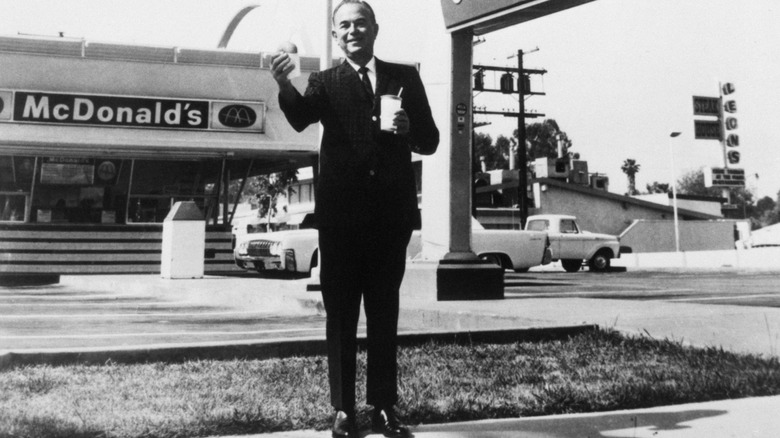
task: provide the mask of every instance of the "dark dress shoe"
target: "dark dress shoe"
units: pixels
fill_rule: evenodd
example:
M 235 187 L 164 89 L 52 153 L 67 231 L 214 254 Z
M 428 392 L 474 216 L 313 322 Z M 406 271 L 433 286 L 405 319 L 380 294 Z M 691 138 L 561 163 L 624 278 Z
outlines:
M 337 411 L 335 419 L 332 429 L 332 438 L 352 438 L 358 436 L 358 432 L 355 421 L 354 415 L 351 416 L 342 411 Z
M 386 437 L 393 438 L 406 438 L 412 436 L 408 428 L 401 423 L 393 408 L 387 408 L 385 409 L 374 409 L 372 416 L 372 431 L 375 433 L 380 433 Z

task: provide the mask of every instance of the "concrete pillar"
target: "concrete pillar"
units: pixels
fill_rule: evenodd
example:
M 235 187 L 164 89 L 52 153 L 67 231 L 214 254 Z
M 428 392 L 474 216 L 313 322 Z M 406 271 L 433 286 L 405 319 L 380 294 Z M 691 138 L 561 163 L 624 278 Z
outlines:
M 472 32 L 461 32 L 451 34 L 451 51 L 448 63 L 450 67 L 450 77 L 448 117 L 444 123 L 439 124 L 442 139 L 437 153 L 423 161 L 423 193 L 422 216 L 423 256 L 421 260 L 409 264 L 402 289 L 403 294 L 418 296 L 424 295 L 437 300 L 484 299 L 503 298 L 503 270 L 494 265 L 482 262 L 471 250 L 472 108 Z
M 161 270 L 162 279 L 177 279 L 200 278 L 204 277 L 205 231 L 205 222 L 203 213 L 192 200 L 182 202 L 176 202 L 164 220 L 163 227 Z

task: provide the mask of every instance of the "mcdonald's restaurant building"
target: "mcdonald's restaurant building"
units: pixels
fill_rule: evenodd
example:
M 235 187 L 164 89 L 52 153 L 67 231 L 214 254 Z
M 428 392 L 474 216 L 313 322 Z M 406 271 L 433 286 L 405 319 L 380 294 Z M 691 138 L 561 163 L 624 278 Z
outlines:
M 194 201 L 203 212 L 206 228 L 205 273 L 215 273 L 233 270 L 230 220 L 234 210 L 228 191 L 229 185 L 253 175 L 309 166 L 316 162 L 318 133 L 315 126 L 300 134 L 292 131 L 278 108 L 276 84 L 268 71 L 268 60 L 258 53 L 110 44 L 60 38 L 0 37 L 0 276 L 45 274 L 160 273 L 162 223 L 175 201 Z M 303 70 L 317 70 L 319 59 L 302 59 Z

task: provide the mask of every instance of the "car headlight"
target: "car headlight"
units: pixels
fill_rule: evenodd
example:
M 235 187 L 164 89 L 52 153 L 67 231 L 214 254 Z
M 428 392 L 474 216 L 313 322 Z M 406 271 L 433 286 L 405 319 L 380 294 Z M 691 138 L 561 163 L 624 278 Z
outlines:
M 246 253 L 248 249 L 249 242 L 243 242 L 239 244 L 238 248 L 239 252 L 244 253 Z
M 276 256 L 281 256 L 282 252 L 282 243 L 280 242 L 275 242 L 270 246 L 269 250 L 270 254 Z

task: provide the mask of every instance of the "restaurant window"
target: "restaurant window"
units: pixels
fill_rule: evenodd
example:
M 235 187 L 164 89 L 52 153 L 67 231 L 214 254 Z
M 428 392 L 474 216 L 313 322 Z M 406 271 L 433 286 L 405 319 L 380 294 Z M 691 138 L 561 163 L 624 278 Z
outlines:
M 290 205 L 310 203 L 314 203 L 314 196 L 313 183 L 310 179 L 294 183 L 288 191 L 288 202 Z
M 30 201 L 35 164 L 35 157 L 25 156 L 0 156 L 0 222 L 23 222 L 28 221 Z
M 191 161 L 168 161 L 134 160 L 132 168 L 132 182 L 127 207 L 127 223 L 161 223 L 175 203 L 181 201 L 194 201 L 209 221 L 216 217 L 218 205 L 218 183 L 221 172 L 221 160 Z
M 87 224 L 94 223 L 111 224 L 120 223 L 126 199 L 128 172 L 123 170 L 128 160 L 76 157 L 38 157 L 37 175 L 33 192 L 31 220 L 38 223 L 80 223 Z

